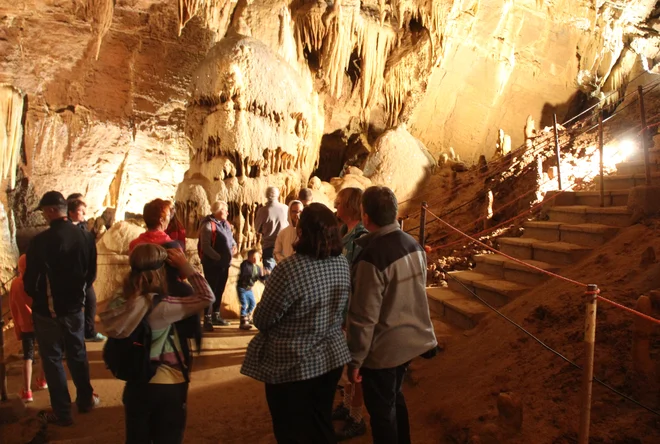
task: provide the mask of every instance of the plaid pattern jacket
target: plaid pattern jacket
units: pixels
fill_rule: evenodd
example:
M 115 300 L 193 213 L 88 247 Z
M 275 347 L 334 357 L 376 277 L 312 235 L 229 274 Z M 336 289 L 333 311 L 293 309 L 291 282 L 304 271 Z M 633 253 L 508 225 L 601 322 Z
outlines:
M 273 384 L 305 380 L 322 375 L 349 362 L 350 355 L 342 328 L 342 312 L 347 302 L 350 290 L 350 274 L 348 262 L 343 255 L 317 260 L 305 255 L 294 254 L 278 264 L 267 281 L 263 295 L 254 312 L 254 324 L 260 331 L 249 343 L 241 373 L 263 382 Z

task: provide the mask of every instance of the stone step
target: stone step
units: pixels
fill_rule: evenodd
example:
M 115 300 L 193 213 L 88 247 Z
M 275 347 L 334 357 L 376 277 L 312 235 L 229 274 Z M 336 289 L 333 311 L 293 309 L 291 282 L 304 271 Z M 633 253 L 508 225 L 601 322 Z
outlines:
M 510 281 L 532 286 L 539 284 L 548 279 L 548 276 L 541 271 L 528 267 L 498 254 L 479 254 L 472 257 L 477 264 L 476 271 L 485 273 Z M 560 267 L 548 263 L 532 260 L 525 260 L 523 262 L 541 269 L 552 272 L 557 272 Z
M 523 238 L 535 238 L 543 241 L 554 242 L 559 242 L 561 241 L 582 246 L 595 248 L 601 246 L 615 236 L 618 232 L 620 228 L 599 224 L 568 224 L 560 222 L 544 221 L 531 221 L 523 224 L 524 230 Z
M 634 174 L 645 174 L 645 162 L 642 157 L 642 160 L 635 160 L 623 162 L 616 165 L 617 170 L 617 174 L 627 175 Z M 652 173 L 660 171 L 660 163 L 658 163 L 658 159 L 650 160 L 650 169 Z
M 555 191 L 553 192 L 559 194 L 551 201 L 554 206 L 563 206 L 582 205 L 587 206 L 600 207 L 600 191 L 580 191 L 574 192 L 568 191 L 560 192 Z M 626 206 L 628 201 L 629 190 L 625 189 L 626 190 L 613 190 L 604 192 L 604 206 L 608 207 L 613 206 Z M 550 197 L 552 194 L 548 194 Z
M 440 317 L 443 321 L 462 329 L 472 329 L 477 325 L 480 319 L 490 311 L 487 307 L 474 298 L 445 288 L 437 287 L 427 287 L 427 295 L 430 309 Z
M 644 162 L 644 151 L 640 149 L 633 151 L 628 157 L 627 161 L 639 161 Z M 650 148 L 649 151 L 649 160 L 653 162 L 660 162 L 660 148 Z
M 605 190 L 619 190 L 628 189 L 646 184 L 645 174 L 617 174 L 613 175 L 604 176 L 604 184 Z M 660 172 L 652 172 L 651 183 L 653 185 L 660 185 Z M 597 190 L 600 186 L 600 176 L 596 176 L 594 179 L 594 183 Z
M 571 206 L 554 206 L 549 209 L 548 213 L 550 222 L 561 222 L 569 224 L 600 224 L 618 227 L 625 227 L 631 225 L 631 219 L 632 213 L 624 206 L 600 207 L 595 207 L 579 205 Z
M 548 242 L 533 238 L 515 238 L 501 237 L 497 239 L 500 251 L 515 258 L 525 260 L 534 260 L 555 265 L 568 265 L 578 262 L 593 250 L 587 247 L 565 242 Z
M 529 286 L 500 279 L 497 276 L 470 271 L 456 271 L 454 272 L 449 272 L 448 281 L 449 289 L 467 296 L 473 296 L 474 293 L 491 305 L 496 307 L 500 307 L 506 304 L 531 288 Z

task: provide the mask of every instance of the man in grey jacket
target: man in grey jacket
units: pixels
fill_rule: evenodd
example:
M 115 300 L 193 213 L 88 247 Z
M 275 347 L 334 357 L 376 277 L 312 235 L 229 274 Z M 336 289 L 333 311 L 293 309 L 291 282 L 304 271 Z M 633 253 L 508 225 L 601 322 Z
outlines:
M 348 371 L 349 381 L 362 382 L 365 404 L 371 418 L 372 437 L 375 444 L 392 443 L 405 444 L 410 443 L 410 435 L 407 408 L 401 388 L 404 376 L 410 362 L 413 358 L 435 349 L 437 344 L 430 315 L 426 293 L 426 254 L 413 238 L 401 230 L 396 222 L 398 206 L 394 193 L 388 187 L 370 187 L 364 192 L 362 200 L 362 222 L 369 233 L 354 241 L 363 248 L 352 265 L 352 290 L 347 318 L 348 343 L 352 358 Z
M 266 191 L 267 204 L 260 208 L 257 212 L 255 219 L 255 226 L 257 233 L 261 234 L 262 252 L 262 257 L 264 269 L 270 271 L 275 267 L 276 263 L 274 256 L 275 243 L 279 232 L 288 226 L 288 207 L 278 201 L 280 192 L 278 188 L 269 185 Z

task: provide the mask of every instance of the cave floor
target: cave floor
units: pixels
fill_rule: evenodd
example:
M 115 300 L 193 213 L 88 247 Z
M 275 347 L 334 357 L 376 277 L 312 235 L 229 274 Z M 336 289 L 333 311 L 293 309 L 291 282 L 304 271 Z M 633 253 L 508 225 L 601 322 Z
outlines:
M 263 384 L 240 374 L 240 369 L 248 342 L 257 333 L 238 330 L 236 321 L 232 326 L 219 328 L 212 334 L 205 334 L 203 346 L 203 354 L 195 357 L 188 400 L 188 414 L 184 443 L 275 443 L 265 396 Z M 77 414 L 74 407 L 74 426 L 67 428 L 48 426 L 46 443 L 80 443 L 111 444 L 124 442 L 124 415 L 121 400 L 123 382 L 116 379 L 105 368 L 102 358 L 102 343 L 87 343 L 93 387 L 101 399 L 101 407 L 88 414 Z M 32 420 L 38 411 L 49 408 L 49 399 L 47 391 L 34 391 L 34 402 L 28 405 L 28 416 L 18 424 L 6 425 L 1 428 L 0 441 L 7 444 L 22 444 L 28 442 L 37 430 L 36 421 Z M 421 436 L 425 429 L 414 417 L 414 404 L 424 404 L 420 397 L 424 395 L 414 385 L 414 376 L 410 376 L 405 389 L 411 410 L 411 419 L 414 442 L 437 442 L 437 434 L 435 439 Z M 10 393 L 17 393 L 20 389 L 20 361 L 16 360 L 9 366 L 8 387 Z M 349 441 L 358 444 L 371 442 L 370 429 L 366 435 Z M 444 324 L 437 322 L 440 337 L 452 330 Z M 74 384 L 69 380 L 70 394 L 75 397 Z M 420 363 L 413 362 L 412 375 L 416 364 L 427 365 L 420 359 Z M 338 391 L 336 401 L 341 399 Z M 336 421 L 335 426 L 339 427 L 341 423 Z

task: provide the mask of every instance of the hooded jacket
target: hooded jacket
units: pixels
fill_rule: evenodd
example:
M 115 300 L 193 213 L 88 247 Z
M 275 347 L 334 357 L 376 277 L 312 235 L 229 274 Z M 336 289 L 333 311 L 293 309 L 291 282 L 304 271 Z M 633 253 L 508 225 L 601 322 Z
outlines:
M 202 256 L 201 259 L 203 264 L 210 265 L 215 265 L 229 268 L 233 254 L 233 249 L 236 245 L 233 236 L 232 226 L 227 220 L 222 221 L 217 219 L 212 215 L 204 217 L 200 225 L 199 241 L 201 245 Z M 215 224 L 215 229 L 213 230 L 212 224 Z M 215 241 L 214 237 L 213 231 L 215 231 Z

